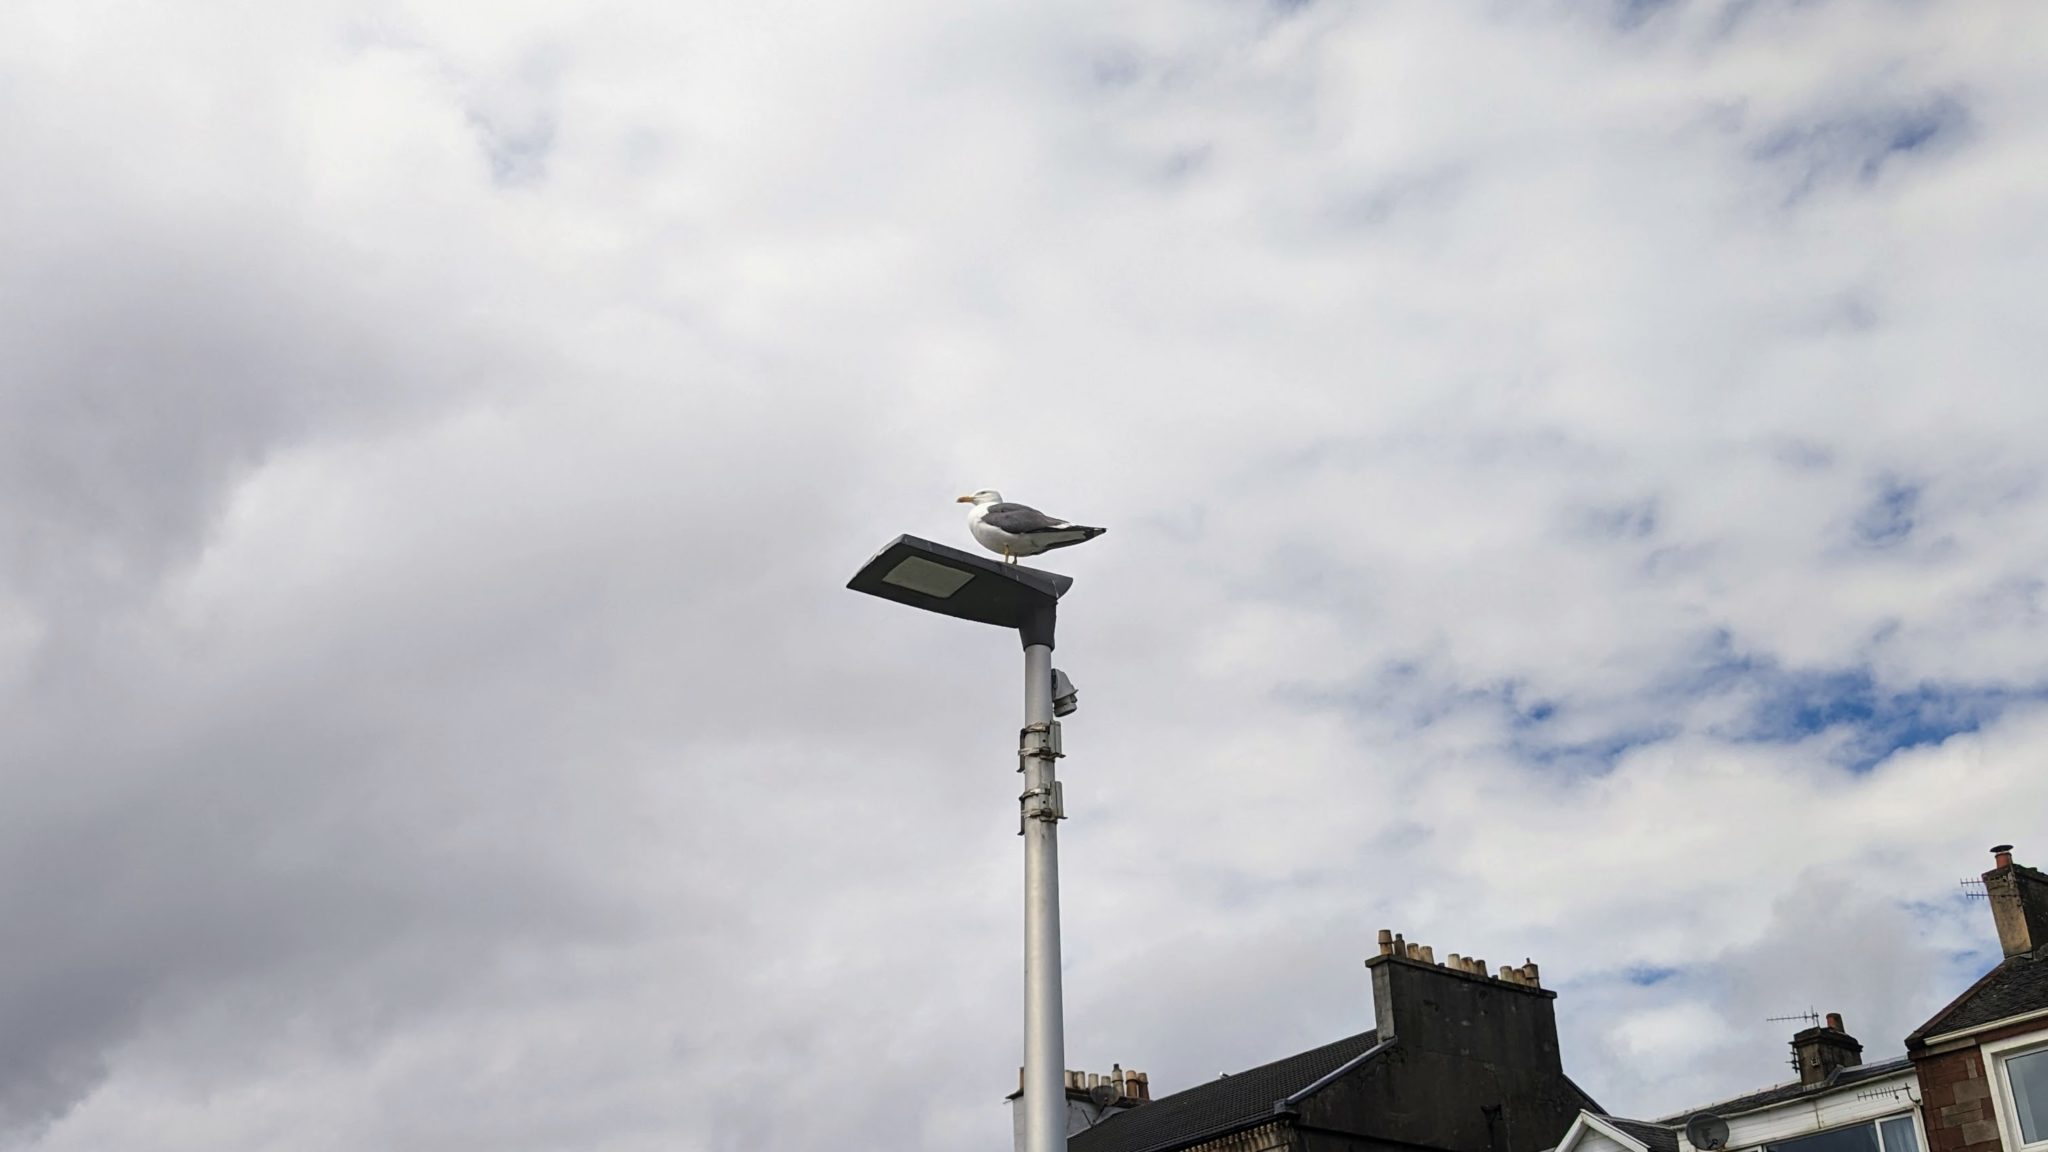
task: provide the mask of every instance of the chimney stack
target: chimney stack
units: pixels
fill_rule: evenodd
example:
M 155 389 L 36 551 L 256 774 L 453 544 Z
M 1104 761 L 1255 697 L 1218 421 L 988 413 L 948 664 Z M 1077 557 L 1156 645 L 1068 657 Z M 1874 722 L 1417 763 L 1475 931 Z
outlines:
M 1149 1078 L 1147 1074 L 1113 1065 L 1111 1073 L 1099 1074 L 1073 1070 L 1065 1070 L 1065 1112 L 1068 1137 L 1093 1126 L 1113 1115 L 1150 1102 Z M 1018 1089 L 1007 1097 L 1013 1108 L 1014 1147 L 1020 1152 L 1024 1147 L 1024 1117 L 1022 1105 L 1024 1069 L 1019 1067 Z
M 1398 1041 L 1410 1053 L 1433 1053 L 1455 1061 L 1477 1060 L 1476 1051 L 1521 1075 L 1561 1075 L 1554 1007 L 1556 993 L 1541 986 L 1539 967 L 1531 960 L 1490 969 L 1483 958 L 1455 952 L 1438 953 L 1434 947 L 1385 929 L 1378 934 L 1378 953 L 1364 961 L 1372 976 L 1374 1023 L 1379 1043 Z M 1537 1138 L 1534 1128 L 1523 1135 Z
M 1808 1028 L 1796 1033 L 1791 1042 L 1802 1085 L 1810 1086 L 1826 1082 L 1840 1069 L 1860 1065 L 1861 1044 L 1844 1030 L 1840 1013 L 1827 1013 L 1825 1026 Z
M 1995 868 L 1982 876 L 2003 953 L 2007 958 L 2030 954 L 2048 947 L 2048 876 L 2035 869 L 2012 862 L 2012 845 L 2003 844 L 1993 847 Z

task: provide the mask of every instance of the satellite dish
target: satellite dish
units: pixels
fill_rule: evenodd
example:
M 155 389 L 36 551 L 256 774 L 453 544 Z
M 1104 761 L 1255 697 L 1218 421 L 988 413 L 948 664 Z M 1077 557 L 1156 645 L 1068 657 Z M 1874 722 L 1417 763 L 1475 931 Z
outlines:
M 1121 1091 L 1116 1085 L 1109 1083 L 1101 1083 L 1087 1090 L 1090 1099 L 1096 1106 L 1105 1108 L 1115 1103 L 1121 1096 Z
M 1685 1130 L 1688 1141 L 1696 1148 L 1709 1152 L 1718 1152 L 1726 1147 L 1730 1136 L 1729 1126 L 1725 1120 L 1711 1112 L 1701 1112 L 1690 1117 L 1686 1123 Z

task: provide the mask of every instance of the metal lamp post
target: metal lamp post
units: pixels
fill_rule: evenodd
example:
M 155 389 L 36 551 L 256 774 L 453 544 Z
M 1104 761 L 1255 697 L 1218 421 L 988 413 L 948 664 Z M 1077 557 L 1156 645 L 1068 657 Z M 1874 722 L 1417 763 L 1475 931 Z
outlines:
M 1062 755 L 1056 709 L 1071 711 L 1071 688 L 1055 689 L 1052 665 L 1057 601 L 1073 583 L 1071 577 L 999 562 L 907 535 L 898 537 L 866 563 L 848 584 L 850 589 L 941 614 L 1018 630 L 1023 644 L 1025 670 L 1024 727 L 1020 735 L 1019 770 L 1026 777 L 1020 800 L 1020 833 L 1025 839 L 1025 1009 L 1023 1083 L 1025 1152 L 1060 1152 L 1065 1146 L 1065 1089 L 1056 824 L 1065 815 L 1054 763 Z

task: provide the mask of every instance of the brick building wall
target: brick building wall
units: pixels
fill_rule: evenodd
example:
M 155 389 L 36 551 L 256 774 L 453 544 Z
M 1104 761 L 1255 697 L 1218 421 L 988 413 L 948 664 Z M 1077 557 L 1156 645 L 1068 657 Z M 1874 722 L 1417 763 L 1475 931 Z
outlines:
M 1925 1126 L 1931 1152 L 2004 1152 L 1992 1098 L 1994 1087 L 1978 1044 L 2041 1032 L 2042 1024 L 2037 1020 L 1985 1031 L 1939 1053 L 1922 1050 L 1912 1054 L 1921 1089 Z
M 1916 1057 L 1915 1066 L 1921 1088 L 1924 1120 L 1930 1152 L 2001 1152 L 2002 1147 L 1991 1101 L 1991 1084 L 1978 1049 L 1972 1046 L 1948 1052 Z
M 1197 1146 L 1188 1152 L 1286 1152 L 1292 1146 L 1292 1131 L 1286 1124 L 1275 1122 L 1226 1136 Z

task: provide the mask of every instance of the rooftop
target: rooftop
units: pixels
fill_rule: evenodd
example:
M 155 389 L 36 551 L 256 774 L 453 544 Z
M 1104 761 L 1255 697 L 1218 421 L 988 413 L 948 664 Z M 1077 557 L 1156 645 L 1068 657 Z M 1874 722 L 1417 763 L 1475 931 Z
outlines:
M 1276 1102 L 1293 1095 L 1375 1047 L 1378 1033 L 1369 1031 L 1157 1099 L 1148 1104 L 1117 1114 L 1068 1140 L 1069 1152 L 1163 1152 L 1272 1119 Z
M 1643 1144 L 1652 1152 L 1678 1152 L 1678 1141 L 1675 1129 L 1654 1123 L 1603 1115 L 1602 1120 L 1628 1134 Z
M 2012 1017 L 2048 1009 L 2048 948 L 2031 953 L 2008 957 L 1907 1037 L 1907 1047 L 1915 1047 L 1928 1037 L 1974 1028 Z
M 1724 1116 L 1735 1115 L 1815 1095 L 1909 1070 L 1911 1066 L 1908 1056 L 1901 1055 L 1880 1061 L 1838 1069 L 1825 1080 L 1812 1084 L 1794 1081 L 1724 1100 L 1695 1107 L 1663 1118 L 1659 1124 L 1682 1125 L 1688 1117 L 1699 1112 L 1710 1112 Z

